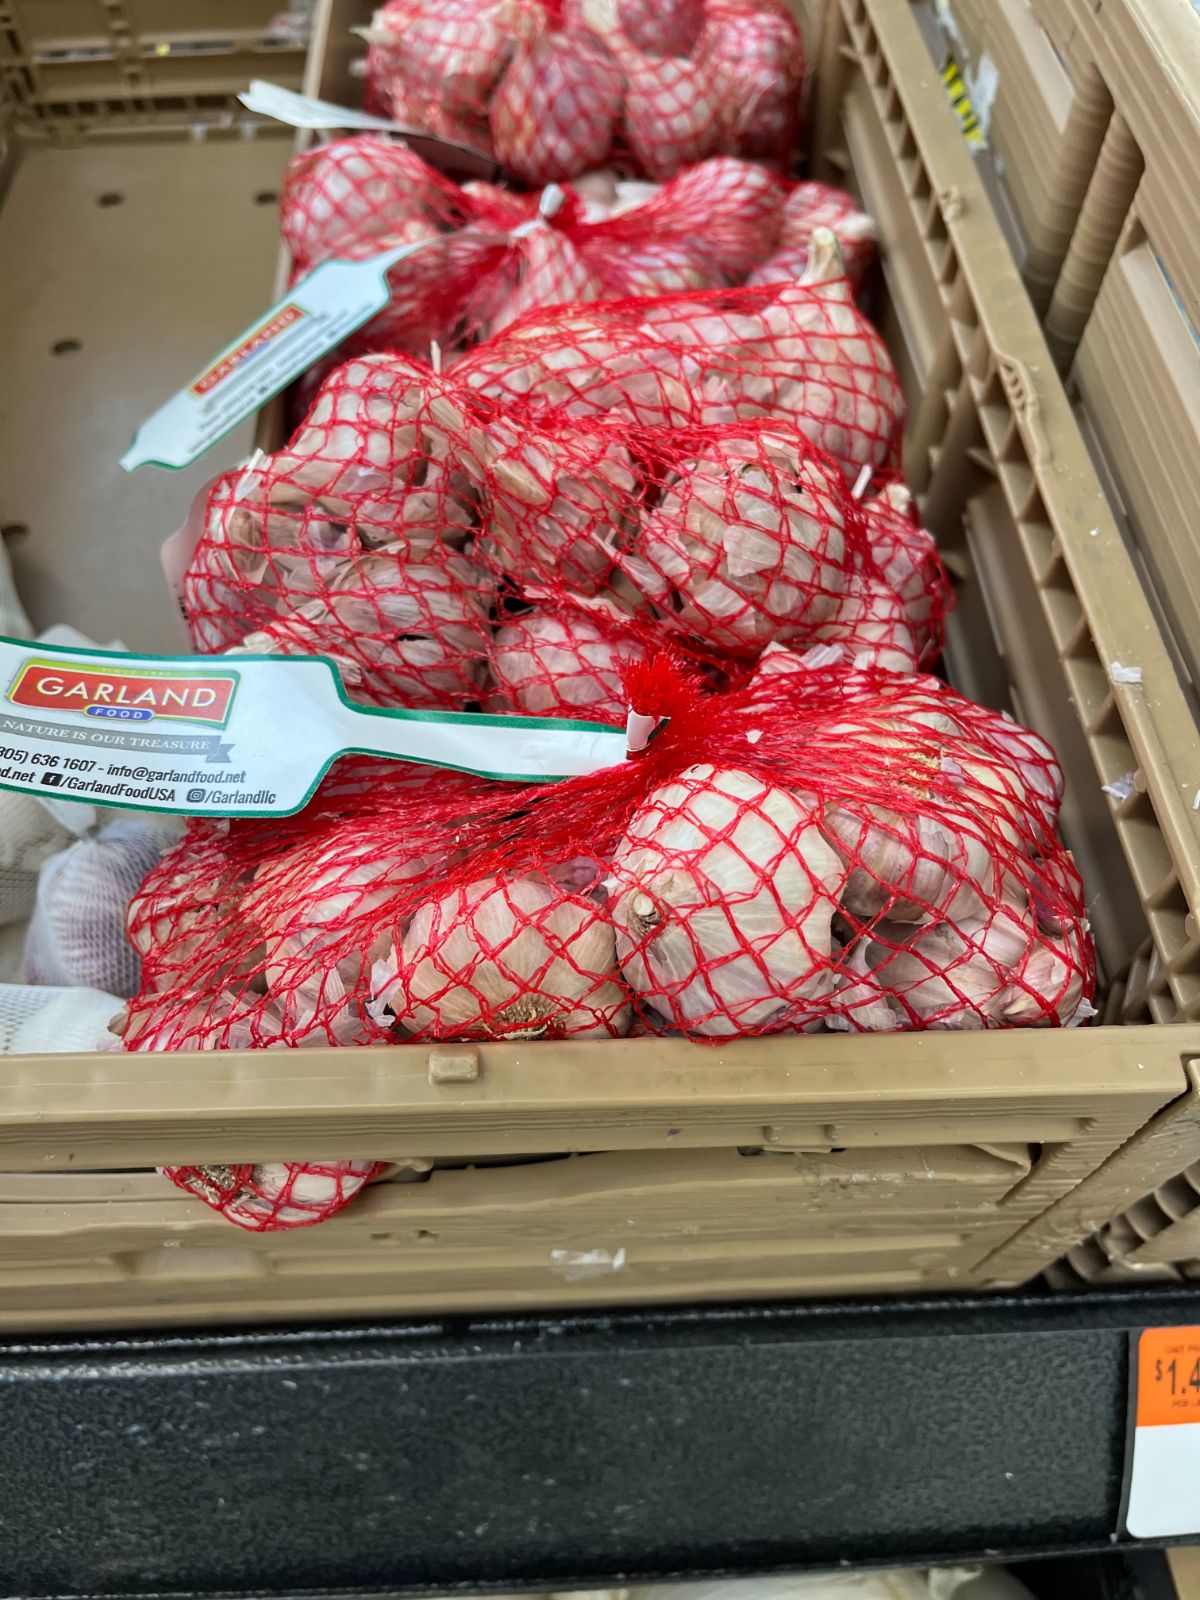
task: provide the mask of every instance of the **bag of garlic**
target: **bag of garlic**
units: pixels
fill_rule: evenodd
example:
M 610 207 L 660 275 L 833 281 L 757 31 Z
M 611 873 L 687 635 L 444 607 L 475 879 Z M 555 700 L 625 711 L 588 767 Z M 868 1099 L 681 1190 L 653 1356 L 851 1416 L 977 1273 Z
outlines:
M 130 941 L 143 954 L 142 988 L 129 1005 L 122 1038 L 125 1050 L 275 1048 L 478 1040 L 603 1039 L 673 1030 L 703 1041 L 821 1030 L 969 1029 L 1065 1025 L 1087 1016 L 1095 977 L 1080 880 L 1054 833 L 1062 777 L 1042 740 L 931 679 L 833 668 L 762 678 L 742 690 L 711 694 L 664 656 L 622 668 L 627 702 L 661 728 L 642 752 L 600 772 L 550 785 L 500 784 L 462 774 L 383 768 L 371 783 L 329 785 L 296 818 L 195 824 L 151 872 L 130 907 Z
M 532 186 L 574 178 L 616 156 L 620 165 L 663 180 L 691 162 L 722 152 L 788 165 L 797 150 L 800 94 L 806 67 L 801 31 L 782 0 L 586 0 L 385 0 L 368 29 L 367 107 L 408 127 L 494 156 L 515 179 Z
M 181 598 L 194 646 L 200 651 L 263 654 L 324 654 L 335 658 L 354 697 L 371 704 L 457 709 L 477 699 L 488 652 L 494 581 L 473 559 L 470 548 L 477 519 L 477 488 L 459 463 L 469 424 L 457 393 L 427 367 L 399 356 L 367 356 L 342 365 L 323 383 L 314 406 L 287 447 L 219 478 L 208 493 L 203 532 L 182 581 Z
M 535 406 L 578 419 L 620 416 L 639 426 L 662 427 L 745 421 L 766 416 L 791 422 L 838 462 L 852 483 L 865 465 L 875 470 L 897 466 L 905 403 L 896 373 L 880 335 L 857 308 L 836 237 L 828 228 L 817 228 L 804 279 L 721 291 L 704 291 L 534 310 L 450 364 L 450 376 L 474 396 L 491 400 L 504 409 Z
M 359 260 L 396 245 L 414 246 L 388 269 L 388 305 L 341 346 L 340 359 L 378 349 L 424 356 L 436 344 L 443 352 L 498 331 L 532 308 L 737 285 L 777 247 L 789 184 L 763 167 L 725 155 L 700 162 L 630 203 L 614 173 L 586 173 L 576 187 L 548 186 L 540 196 L 521 196 L 479 182 L 458 186 L 401 143 L 373 133 L 330 141 L 300 154 L 289 165 L 281 199 L 281 235 L 291 257 L 293 282 L 330 258 Z
M 179 1188 L 204 1201 L 227 1220 L 250 1232 L 281 1231 L 317 1225 L 344 1209 L 366 1184 L 386 1172 L 387 1163 L 347 1160 L 225 1165 L 219 1164 L 165 1168 L 162 1173 Z
M 0 1054 L 83 1053 L 114 1048 L 118 1043 L 110 1027 L 122 1011 L 122 1000 L 111 994 L 84 987 L 49 987 L 0 983 Z
M 93 828 L 43 865 L 39 874 L 35 907 L 25 939 L 25 975 L 31 984 L 91 988 L 124 997 L 136 993 L 140 978 L 140 959 L 125 934 L 127 906 L 146 875 L 179 836 L 179 828 L 168 819 L 126 817 Z
M 339 662 L 352 696 L 371 704 L 452 709 L 504 703 L 505 673 L 489 681 L 521 625 L 512 600 L 539 588 L 573 628 L 581 603 L 593 607 L 583 643 L 625 614 L 650 649 L 666 638 L 716 671 L 751 662 L 771 640 L 802 649 L 821 641 L 842 641 L 854 662 L 911 671 L 937 654 L 950 589 L 931 542 L 898 506 L 880 523 L 884 494 L 860 504 L 839 465 L 813 444 L 810 425 L 790 418 L 689 422 L 683 412 L 663 423 L 527 400 L 502 402 L 400 355 L 373 355 L 347 362 L 327 379 L 309 416 L 287 447 L 219 479 L 209 493 L 204 528 L 181 584 L 184 608 L 196 648 L 247 653 L 326 654 Z M 567 713 L 611 699 L 611 682 L 595 693 L 583 685 L 560 694 L 544 684 L 533 697 L 517 694 L 513 709 Z M 648 363 L 638 393 L 649 401 L 661 377 Z M 674 310 L 666 300 L 636 303 Z
M 31 795 L 2 791 L 0 795 L 0 927 L 21 921 L 32 913 L 36 900 L 38 874 L 44 862 L 70 842 L 71 834 Z

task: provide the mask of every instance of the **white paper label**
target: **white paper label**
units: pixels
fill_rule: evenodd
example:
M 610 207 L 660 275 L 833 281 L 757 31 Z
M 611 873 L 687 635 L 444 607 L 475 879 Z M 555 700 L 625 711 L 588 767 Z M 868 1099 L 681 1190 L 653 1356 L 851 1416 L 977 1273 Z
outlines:
M 264 80 L 252 80 L 248 90 L 239 94 L 238 99 L 245 108 L 257 114 L 267 116 L 296 128 L 315 130 L 343 130 L 348 129 L 402 132 L 400 124 L 388 119 L 301 94 Z
M 389 119 L 303 95 L 263 80 L 253 80 L 248 90 L 239 95 L 240 102 L 249 110 L 299 129 L 319 131 L 346 130 L 389 132 L 400 137 L 434 166 L 446 172 L 491 177 L 499 173 L 499 164 L 492 155 L 469 146 L 441 139 Z
M 207 816 L 287 815 L 303 809 L 334 759 L 353 752 L 440 766 L 506 781 L 552 781 L 600 770 L 626 759 L 625 730 L 583 721 L 364 708 L 348 702 L 334 664 L 321 658 L 152 656 L 57 648 L 27 641 L 0 640 L 0 787 L 66 801 Z
M 1146 1329 L 1139 1335 L 1133 1368 L 1137 1380 L 1135 1425 L 1125 1523 L 1130 1535 L 1140 1539 L 1200 1535 L 1200 1326 Z
M 385 273 L 399 260 L 435 241 L 422 240 L 355 262 L 336 260 L 321 264 L 295 285 L 288 295 L 236 339 L 183 389 L 143 423 L 120 464 L 129 472 L 146 463 L 176 469 L 188 466 L 385 306 L 390 295 Z

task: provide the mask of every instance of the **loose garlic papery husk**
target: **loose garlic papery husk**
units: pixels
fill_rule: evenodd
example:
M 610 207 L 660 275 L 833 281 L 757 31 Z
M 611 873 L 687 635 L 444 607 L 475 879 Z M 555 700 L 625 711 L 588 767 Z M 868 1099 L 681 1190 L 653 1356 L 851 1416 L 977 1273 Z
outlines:
M 496 422 L 485 431 L 484 526 L 478 545 L 479 559 L 521 579 L 535 573 L 539 580 L 559 580 L 578 594 L 590 595 L 602 587 L 618 550 L 626 544 L 636 529 L 638 488 L 629 450 L 621 440 L 601 433 L 564 438 Z
M 832 1002 L 828 1026 L 856 1031 L 893 1031 L 914 1026 L 942 1030 L 979 1030 L 992 1027 L 1063 1025 L 1074 1016 L 1083 997 L 1085 971 L 1082 951 L 1077 940 L 1049 938 L 1012 905 L 1000 903 L 983 918 L 916 928 L 884 920 L 854 945 L 843 969 L 843 982 Z
M 623 668 L 649 659 L 649 650 L 634 641 L 618 638 L 583 615 L 555 616 L 539 611 L 510 619 L 495 635 L 491 660 L 491 674 L 495 687 L 485 701 L 485 710 L 492 713 L 551 714 L 562 717 L 582 716 L 623 722 L 628 708 L 623 687 Z
M 700 764 L 649 794 L 632 820 L 612 859 L 618 956 L 624 976 L 638 996 L 680 1029 L 713 1037 L 734 1037 L 792 1023 L 833 989 L 831 925 L 845 878 L 845 867 L 821 831 L 817 801 L 774 786 L 742 770 Z
M 686 463 L 666 488 L 659 506 L 645 519 L 635 561 L 622 563 L 678 628 L 718 647 L 742 651 L 807 634 L 835 613 L 847 581 L 844 489 L 836 470 L 816 458 L 805 459 L 785 436 L 765 435 L 758 439 L 732 436 L 707 448 L 703 457 Z
M 455 890 L 418 908 L 391 964 L 391 980 L 376 984 L 374 998 L 388 1006 L 401 1027 L 412 1033 L 441 1039 L 573 1037 L 619 1037 L 628 1031 L 632 1009 L 617 981 L 613 928 L 592 901 L 570 895 L 541 877 L 497 876 Z

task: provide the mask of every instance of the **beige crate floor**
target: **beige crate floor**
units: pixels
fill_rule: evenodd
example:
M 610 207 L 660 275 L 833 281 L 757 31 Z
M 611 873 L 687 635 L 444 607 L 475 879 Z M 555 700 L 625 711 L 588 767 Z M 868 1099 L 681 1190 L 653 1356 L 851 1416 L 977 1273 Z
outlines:
M 193 495 L 209 478 L 250 451 L 253 424 L 237 429 L 196 466 L 178 474 L 147 466 L 129 475 L 117 464 L 141 422 L 270 304 L 278 246 L 276 196 L 290 145 L 275 139 L 179 146 L 133 145 L 27 151 L 0 210 L 0 298 L 10 311 L 0 325 L 0 526 L 28 528 L 7 540 L 21 596 L 38 629 L 66 621 L 99 641 L 120 637 L 130 648 L 163 651 L 187 648 L 159 566 L 158 547 L 181 523 Z

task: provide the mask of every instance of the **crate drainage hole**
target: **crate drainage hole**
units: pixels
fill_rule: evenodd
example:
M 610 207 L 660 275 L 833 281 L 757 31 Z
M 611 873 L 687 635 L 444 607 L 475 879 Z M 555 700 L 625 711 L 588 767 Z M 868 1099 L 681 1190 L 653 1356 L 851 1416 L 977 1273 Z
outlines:
M 261 206 L 273 204 L 278 201 L 280 195 L 275 191 L 266 190 L 258 193 L 254 196 L 254 203 Z
M 30 531 L 28 524 L 15 522 L 0 525 L 0 538 L 5 539 L 27 536 Z
M 56 356 L 78 353 L 83 348 L 81 340 L 69 338 L 59 340 L 51 345 L 51 353 Z
M 125 199 L 124 193 L 109 191 L 98 195 L 96 203 L 103 208 L 110 208 L 123 204 Z

